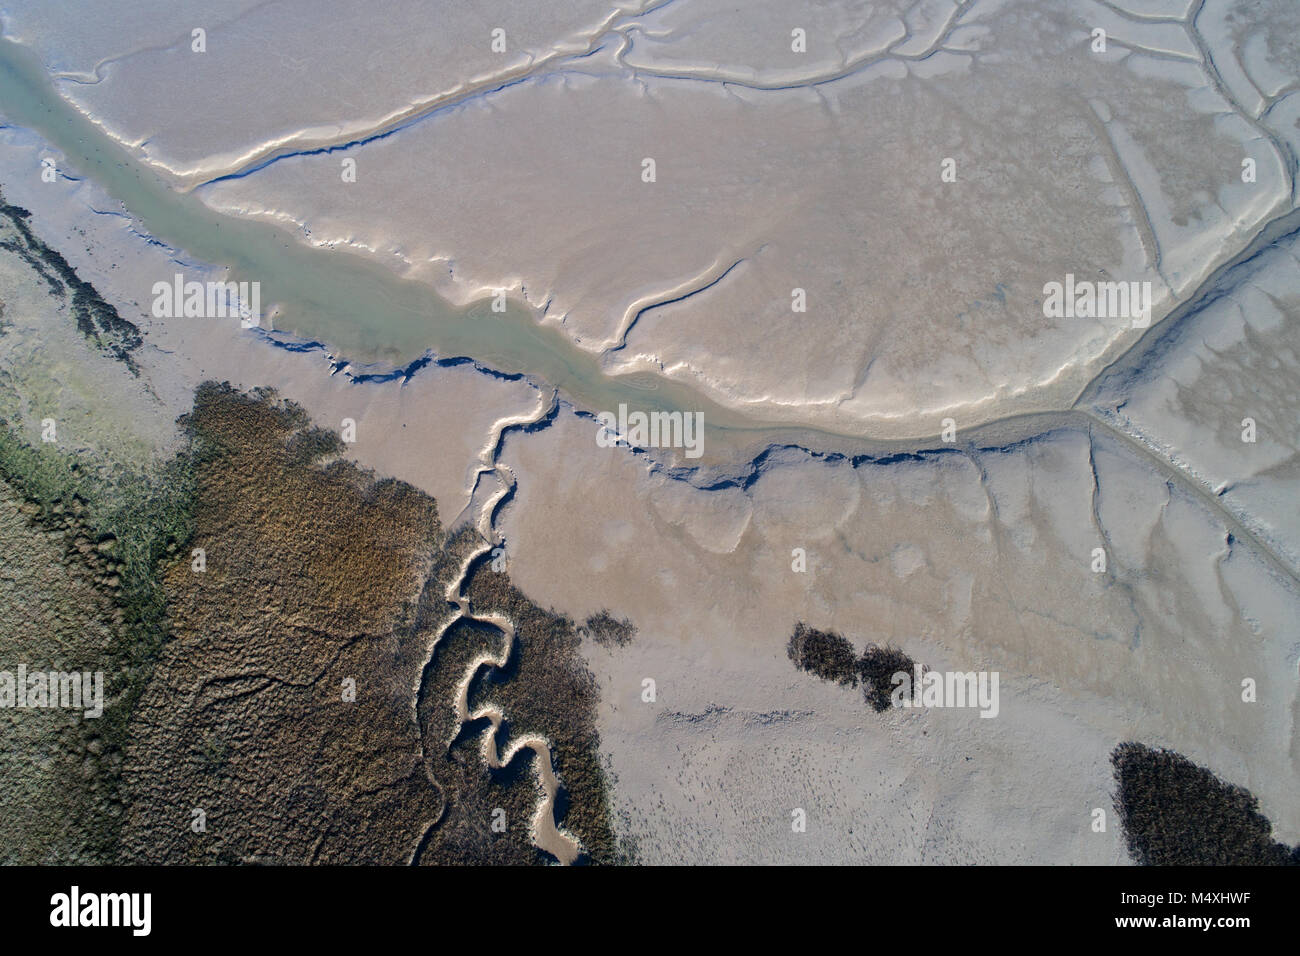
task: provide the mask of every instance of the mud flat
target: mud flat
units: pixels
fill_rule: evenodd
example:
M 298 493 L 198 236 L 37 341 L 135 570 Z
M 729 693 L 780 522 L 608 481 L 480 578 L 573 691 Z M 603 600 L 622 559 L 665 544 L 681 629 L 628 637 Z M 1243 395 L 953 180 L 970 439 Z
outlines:
M 1293 788 L 1297 585 L 1268 554 L 1230 532 L 1218 511 L 1168 479 L 1127 442 L 1081 428 L 1056 430 L 1002 447 L 975 446 L 874 460 L 824 458 L 793 448 L 771 450 L 736 482 L 684 481 L 629 450 L 597 447 L 594 422 L 563 410 L 549 429 L 508 439 L 503 451 L 520 483 L 500 522 L 520 587 L 576 619 L 608 603 L 638 622 L 638 639 L 625 648 L 586 650 L 603 692 L 598 724 L 618 782 L 615 801 L 648 859 L 688 861 L 1121 861 L 1129 858 L 1119 828 L 1091 832 L 1091 809 L 1112 810 L 1110 753 L 1122 739 L 1175 749 L 1229 783 L 1248 784 L 1281 841 L 1295 843 L 1300 815 Z M 1001 700 L 997 719 L 981 719 L 977 710 L 871 710 L 861 694 L 796 670 L 786 646 L 798 623 L 846 636 L 858 656 L 870 645 L 893 645 L 934 671 L 999 672 Z M 807 832 L 791 832 L 792 810 L 807 811 Z M 1242 700 L 1246 677 L 1258 688 L 1254 703 Z M 1096 547 L 1106 554 L 1105 571 L 1094 571 Z M 646 679 L 654 680 L 655 700 L 643 698 Z
M 401 365 L 431 346 L 441 356 L 498 357 L 597 411 L 630 397 L 627 373 L 654 377 L 667 408 L 705 409 L 714 427 L 807 427 L 848 437 L 913 438 L 936 433 L 947 415 L 968 427 L 1010 414 L 1060 408 L 1139 335 L 1131 316 L 1051 317 L 1041 307 L 1045 284 L 1069 277 L 1148 284 L 1155 322 L 1294 201 L 1294 154 L 1285 119 L 1295 91 L 1276 79 L 1297 72 L 1292 49 L 1248 28 L 1221 3 L 1156 20 L 1095 4 L 883 4 L 864 22 L 834 4 L 807 23 L 808 55 L 776 55 L 774 37 L 789 38 L 788 14 L 766 3 L 740 23 L 702 1 L 686 9 L 660 8 L 529 14 L 524 68 L 505 56 L 495 80 L 392 109 L 399 122 L 352 102 L 338 132 L 246 130 L 245 158 L 161 159 L 202 149 L 198 132 L 155 118 L 149 130 L 122 131 L 123 105 L 141 83 L 180 92 L 171 111 L 205 117 L 186 78 L 195 62 L 232 64 L 252 55 L 253 22 L 270 12 L 231 10 L 229 37 L 201 55 L 187 49 L 190 16 L 173 12 L 171 40 L 145 50 L 110 50 L 124 41 L 111 29 L 98 50 L 79 39 L 60 48 L 37 14 L 19 8 L 3 51 L 12 120 L 43 130 L 79 172 L 100 178 L 148 232 L 197 258 L 263 281 L 283 328 Z M 286 43 L 314 50 L 307 17 L 278 23 Z M 511 296 L 506 314 L 469 306 L 500 290 Z M 1240 81 L 1253 75 L 1272 92 L 1258 104 Z M 884 222 L 895 226 L 884 244 L 861 238 Z M 1104 52 L 1088 45 L 1099 23 L 1112 39 Z M 77 109 L 44 80 L 52 68 Z M 200 202 L 169 187 L 193 187 L 201 168 Z M 341 175 L 343 160 L 360 162 L 355 182 Z M 310 256 L 310 245 L 358 255 Z M 693 210 L 690 231 L 680 230 L 679 209 Z M 1277 3 L 1268 12 L 1280 22 L 1293 14 Z M 1245 64 L 1223 77 L 1215 63 Z M 127 150 L 148 141 L 140 163 Z M 511 209 L 508 229 L 492 210 Z M 256 218 L 288 229 L 256 228 Z
M 1246 849 L 1300 843 L 1296 458 L 1296 132 L 1300 79 L 1294 4 L 1025 2 L 826 4 L 795 25 L 782 5 L 689 3 L 531 10 L 510 54 L 486 68 L 481 47 L 337 103 L 300 78 L 331 52 L 293 5 L 226 7 L 196 55 L 186 13 L 161 10 L 138 44 L 122 29 L 66 31 L 19 3 L 0 48 L 6 119 L 0 151 L 8 202 L 34 211 L 29 224 L 141 337 L 116 356 L 108 314 L 44 301 L 35 245 L 11 217 L 6 249 L 29 277 L 1 317 L 13 447 L 35 448 L 45 418 L 95 425 L 60 429 L 60 452 L 147 473 L 183 446 L 197 449 L 183 535 L 150 523 L 142 580 L 175 616 L 173 630 L 156 628 L 121 726 L 142 743 L 113 784 L 130 789 L 130 814 L 97 845 L 58 847 L 68 857 L 117 848 L 134 859 L 450 862 L 648 861 L 661 862 L 1150 862 L 1164 857 L 1139 809 L 1165 779 L 1219 788 L 1211 803 Z M 258 28 L 273 23 L 291 51 L 260 77 L 273 102 L 218 146 L 191 122 L 212 94 L 203 69 L 250 79 Z M 154 315 L 149 290 L 176 275 L 263 281 L 264 327 Z M 999 679 L 997 708 L 882 706 L 876 660 Z M 595 415 L 620 407 L 705 414 L 705 455 L 601 443 Z M 1135 283 L 1150 292 L 1150 329 L 1127 314 L 1046 307 L 1051 283 Z M 30 761 L 6 766 L 46 820 L 64 809 Z M 825 682 L 787 654 L 791 635 L 830 635 Z M 207 831 L 174 814 L 178 794 L 197 792 L 212 811 Z M 176 91 L 168 107 L 134 112 L 144 87 Z M 201 539 L 212 563 L 197 573 L 184 556 Z M 1118 762 L 1120 744 L 1171 757 Z M 262 766 L 293 782 L 279 804 Z M 55 583 L 80 601 L 81 570 Z

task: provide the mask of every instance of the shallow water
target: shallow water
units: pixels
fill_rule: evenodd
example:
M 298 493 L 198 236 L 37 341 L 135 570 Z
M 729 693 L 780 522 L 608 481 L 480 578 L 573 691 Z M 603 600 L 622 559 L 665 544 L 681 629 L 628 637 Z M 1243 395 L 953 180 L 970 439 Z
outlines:
M 555 386 L 569 402 L 586 411 L 629 409 L 703 412 L 706 434 L 703 461 L 677 461 L 689 465 L 743 462 L 766 446 L 789 442 L 812 450 L 885 454 L 935 446 L 939 423 L 928 433 L 903 438 L 884 421 L 871 425 L 874 435 L 857 429 L 838 430 L 801 423 L 799 409 L 784 409 L 792 421 L 776 421 L 766 412 L 722 406 L 691 386 L 647 371 L 614 376 L 604 373 L 599 355 L 581 349 L 554 325 L 540 325 L 534 312 L 518 302 L 509 302 L 505 313 L 493 313 L 486 300 L 461 309 L 442 299 L 429 285 L 402 277 L 381 264 L 346 251 L 313 247 L 274 223 L 236 218 L 215 212 L 194 195 L 177 191 L 58 94 L 36 56 L 21 44 L 0 37 L 0 109 L 9 123 L 29 128 L 64 153 L 73 175 L 89 177 L 123 205 L 144 231 L 177 250 L 179 259 L 231 268 L 231 279 L 261 282 L 261 304 L 278 330 L 326 344 L 332 353 L 355 364 L 379 363 L 400 368 L 430 351 L 440 358 L 470 357 L 487 369 L 523 374 L 540 386 Z M 961 440 L 1003 442 L 1039 433 L 1077 417 L 1064 409 L 1054 410 L 1022 397 L 1011 407 L 998 404 L 971 411 L 962 423 Z M 151 289 L 124 290 L 143 302 L 152 298 Z M 1195 294 L 1173 316 L 1193 305 Z
M 467 356 L 490 368 L 528 376 L 554 386 L 582 409 L 617 409 L 619 402 L 644 410 L 703 410 L 709 428 L 763 429 L 770 424 L 721 407 L 683 384 L 644 373 L 612 377 L 603 373 L 597 356 L 578 347 L 554 327 L 540 325 L 531 311 L 512 301 L 504 313 L 493 313 L 485 301 L 460 309 L 438 296 L 428 285 L 403 278 L 382 266 L 347 252 L 312 247 L 273 223 L 237 219 L 214 212 L 193 195 L 176 191 L 58 95 L 32 51 L 10 40 L 0 38 L 0 105 L 8 122 L 31 129 L 64 153 L 72 175 L 89 177 L 122 204 L 148 234 L 180 251 L 177 257 L 230 268 L 234 280 L 260 281 L 264 314 L 274 309 L 273 326 L 301 338 L 321 341 L 352 362 L 404 365 L 430 350 L 440 357 Z M 132 290 L 142 302 L 153 298 L 149 289 Z

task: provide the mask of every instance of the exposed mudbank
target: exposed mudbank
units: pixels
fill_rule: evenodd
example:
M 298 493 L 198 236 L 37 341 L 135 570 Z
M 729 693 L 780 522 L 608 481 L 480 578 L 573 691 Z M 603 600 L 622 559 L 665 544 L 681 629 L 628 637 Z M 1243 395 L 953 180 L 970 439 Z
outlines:
M 1300 865 L 1300 846 L 1289 847 L 1272 838 L 1272 824 L 1260 813 L 1258 799 L 1245 788 L 1223 782 L 1211 772 L 1171 750 L 1150 748 L 1136 742 L 1125 742 L 1115 749 L 1111 757 L 1116 781 L 1115 805 L 1123 825 L 1129 851 L 1136 863 L 1148 865 Z
M 143 344 L 141 334 L 137 326 L 122 317 L 115 307 L 105 301 L 91 284 L 81 279 L 62 255 L 48 246 L 34 234 L 28 222 L 32 215 L 27 209 L 7 204 L 0 193 L 0 247 L 18 256 L 40 275 L 48 285 L 53 296 L 65 299 L 81 333 L 97 347 L 109 353 L 138 375 L 138 369 L 131 354 Z
M 412 374 L 433 343 L 442 357 L 474 356 L 488 366 L 493 355 L 503 355 L 506 365 L 562 389 L 580 408 L 616 408 L 619 401 L 638 402 L 654 409 L 703 410 L 712 443 L 775 442 L 783 435 L 794 435 L 810 446 L 862 447 L 862 428 L 806 410 L 792 415 L 789 406 L 747 407 L 698 382 L 680 381 L 648 367 L 638 373 L 656 378 L 657 395 L 637 388 L 637 375 L 609 375 L 602 362 L 556 329 L 539 322 L 538 306 L 510 299 L 506 316 L 492 313 L 484 303 L 465 308 L 438 302 L 431 316 L 428 284 L 397 278 L 387 266 L 354 254 L 286 242 L 291 233 L 275 224 L 220 215 L 190 196 L 177 194 L 156 173 L 69 104 L 53 88 L 38 59 L 18 43 L 0 42 L 0 81 L 7 87 L 9 121 L 27 126 L 64 152 L 69 163 L 125 206 L 142 231 L 199 261 L 231 266 L 235 278 L 262 281 L 265 300 L 283 307 L 276 321 L 310 339 L 329 342 L 334 349 L 397 365 L 364 375 Z M 919 443 L 934 444 L 941 417 L 937 414 L 903 428 L 891 415 L 872 418 L 870 426 L 883 439 L 873 447 L 885 448 L 888 434 L 900 450 Z M 958 416 L 964 436 L 980 422 L 1001 422 L 1005 410 L 985 397 Z M 1061 406 L 1045 400 L 1020 403 L 1026 409 Z

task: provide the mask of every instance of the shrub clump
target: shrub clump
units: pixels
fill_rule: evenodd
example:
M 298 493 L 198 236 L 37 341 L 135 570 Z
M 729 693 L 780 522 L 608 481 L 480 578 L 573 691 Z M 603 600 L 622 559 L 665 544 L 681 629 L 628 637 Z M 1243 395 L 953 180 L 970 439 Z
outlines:
M 789 657 L 799 669 L 811 672 L 825 680 L 836 682 L 844 686 L 856 687 L 859 679 L 859 664 L 853 645 L 846 639 L 834 632 L 825 632 L 810 628 L 799 622 L 788 644 L 787 652 Z
M 788 656 L 797 668 L 813 673 L 825 680 L 855 688 L 861 681 L 866 702 L 878 713 L 891 707 L 891 696 L 894 688 L 893 675 L 900 671 L 913 674 L 915 662 L 896 646 L 869 644 L 859 659 L 850 641 L 834 632 L 825 632 L 810 628 L 799 622 L 787 646 Z
M 578 629 L 580 634 L 590 638 L 600 645 L 606 647 L 623 647 L 630 644 L 636 632 L 635 626 L 627 619 L 617 619 L 605 608 L 589 617 L 585 623 Z
M 887 710 L 891 704 L 891 695 L 894 688 L 893 675 L 901 671 L 911 675 L 915 667 L 915 662 L 900 649 L 892 645 L 881 646 L 870 643 L 865 650 L 859 663 L 859 671 L 863 684 L 864 696 L 868 704 L 878 713 Z
M 1273 840 L 1271 822 L 1258 812 L 1258 800 L 1247 789 L 1222 782 L 1213 773 L 1171 750 L 1150 748 L 1134 742 L 1125 742 L 1112 751 L 1111 758 L 1118 789 L 1114 797 L 1131 856 L 1141 865 L 1300 865 L 1300 846 L 1292 848 Z

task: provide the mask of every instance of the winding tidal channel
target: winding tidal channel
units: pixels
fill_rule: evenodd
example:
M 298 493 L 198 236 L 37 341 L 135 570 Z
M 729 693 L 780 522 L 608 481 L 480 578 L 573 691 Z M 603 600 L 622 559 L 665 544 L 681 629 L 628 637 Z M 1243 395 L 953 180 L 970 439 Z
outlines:
M 273 308 L 276 330 L 325 346 L 348 361 L 402 366 L 430 353 L 440 359 L 466 357 L 488 370 L 521 373 L 543 392 L 553 390 L 576 408 L 593 412 L 626 404 L 646 411 L 702 411 L 708 440 L 703 464 L 726 471 L 745 470 L 755 457 L 774 445 L 793 445 L 818 453 L 882 456 L 954 449 L 940 441 L 938 421 L 932 432 L 901 439 L 770 420 L 747 409 L 725 407 L 684 383 L 657 375 L 610 375 L 602 368 L 600 356 L 580 348 L 554 326 L 539 323 L 531 309 L 512 301 L 503 313 L 492 312 L 485 301 L 460 309 L 438 296 L 432 288 L 353 253 L 310 246 L 294 234 L 271 223 L 239 219 L 211 211 L 197 196 L 176 190 L 60 96 L 32 51 L 10 39 L 0 39 L 0 110 L 8 123 L 29 128 L 64 154 L 72 170 L 97 182 L 139 225 L 139 230 L 193 260 L 231 269 L 231 279 L 261 282 L 263 308 Z M 1106 375 L 1140 366 L 1168 331 L 1241 278 L 1233 274 L 1268 245 L 1294 237 L 1300 229 L 1300 209 L 1265 224 L 1249 247 L 1219 268 L 1121 355 L 1100 367 L 1074 401 L 1056 409 L 991 410 L 982 420 L 961 421 L 961 447 L 1000 447 L 1067 426 L 1110 431 L 1217 512 L 1238 536 L 1253 543 L 1293 580 L 1297 573 L 1244 526 L 1209 489 L 1131 436 L 1116 431 L 1088 409 L 1086 399 Z

